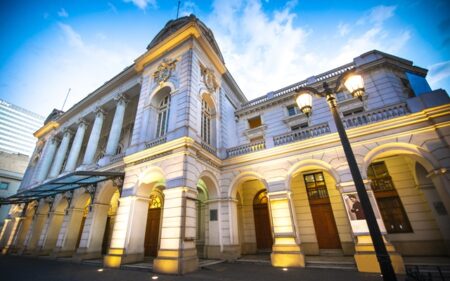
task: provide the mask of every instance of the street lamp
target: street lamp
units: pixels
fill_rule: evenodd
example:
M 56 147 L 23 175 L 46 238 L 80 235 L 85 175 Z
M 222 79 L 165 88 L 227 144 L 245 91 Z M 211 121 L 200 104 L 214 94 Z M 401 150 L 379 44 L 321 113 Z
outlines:
M 369 231 L 380 267 L 384 281 L 393 281 L 397 280 L 380 230 L 374 213 L 363 181 L 355 158 L 343 124 L 336 106 L 336 99 L 334 95 L 342 89 L 342 83 L 354 97 L 360 99 L 361 101 L 365 92 L 364 87 L 364 82 L 361 75 L 357 75 L 354 71 L 349 71 L 340 76 L 337 81 L 335 89 L 332 91 L 326 82 L 323 83 L 323 91 L 320 92 L 314 88 L 308 87 L 303 87 L 297 90 L 298 94 L 296 97 L 296 101 L 300 109 L 308 118 L 312 113 L 312 95 L 326 98 L 335 122 L 337 129 L 349 166 L 352 176 L 366 219 Z

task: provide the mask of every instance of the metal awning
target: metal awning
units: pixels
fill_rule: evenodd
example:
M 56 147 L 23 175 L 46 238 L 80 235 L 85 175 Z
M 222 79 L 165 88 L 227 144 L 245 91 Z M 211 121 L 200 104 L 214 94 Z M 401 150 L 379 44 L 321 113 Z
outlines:
M 87 186 L 96 184 L 108 180 L 124 176 L 124 172 L 110 172 L 88 171 L 76 171 L 44 183 L 31 189 L 25 190 L 6 198 L 0 198 L 0 205 L 24 203 L 39 199 L 45 197 L 53 196 L 57 194 Z

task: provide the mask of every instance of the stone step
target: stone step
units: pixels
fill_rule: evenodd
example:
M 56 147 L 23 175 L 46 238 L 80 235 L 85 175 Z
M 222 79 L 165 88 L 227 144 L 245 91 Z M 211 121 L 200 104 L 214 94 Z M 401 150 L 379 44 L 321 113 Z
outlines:
M 356 271 L 357 269 L 356 265 L 352 265 L 336 264 L 312 264 L 306 263 L 306 267 L 308 268 L 312 268 L 329 269 L 334 269 L 345 270 L 349 270 Z
M 140 271 L 152 271 L 152 267 L 153 267 L 151 263 L 136 263 L 134 264 L 129 264 L 121 265 L 120 268 L 123 269 L 133 270 Z
M 332 269 L 353 270 L 357 270 L 356 264 L 353 259 L 336 257 L 336 258 L 325 257 L 321 258 L 317 257 L 313 259 L 309 258 L 310 259 L 306 258 L 306 267 L 311 268 L 325 268 Z

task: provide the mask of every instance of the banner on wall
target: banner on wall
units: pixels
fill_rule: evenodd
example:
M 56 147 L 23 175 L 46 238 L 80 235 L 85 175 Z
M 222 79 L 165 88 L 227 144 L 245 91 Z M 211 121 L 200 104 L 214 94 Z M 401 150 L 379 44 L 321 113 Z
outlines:
M 354 235 L 362 235 L 369 234 L 369 231 L 367 223 L 365 219 L 365 215 L 362 208 L 359 197 L 357 192 L 349 192 L 342 194 L 344 203 L 351 226 Z M 368 195 L 370 201 L 376 217 L 380 230 L 382 234 L 386 234 L 386 230 L 380 214 L 378 206 L 376 200 L 374 196 L 373 191 L 367 191 Z

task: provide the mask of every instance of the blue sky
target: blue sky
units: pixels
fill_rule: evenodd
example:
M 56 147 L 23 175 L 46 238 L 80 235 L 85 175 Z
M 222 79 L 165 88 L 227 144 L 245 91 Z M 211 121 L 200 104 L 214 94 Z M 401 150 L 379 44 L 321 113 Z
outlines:
M 429 69 L 428 81 L 433 89 L 440 88 L 450 90 L 450 2 L 445 0 L 425 1 L 312 1 L 234 0 L 194 1 L 181 1 L 180 16 L 194 13 L 212 29 L 222 51 L 227 66 L 248 98 L 252 99 L 269 92 L 352 61 L 354 57 L 373 49 L 378 49 L 413 61 L 416 65 Z M 94 90 L 130 64 L 145 51 L 146 46 L 167 21 L 176 17 L 177 0 L 97 0 L 57 1 L 12 0 L 0 2 L 0 98 L 45 116 L 54 108 L 61 109 L 67 90 L 72 88 L 64 110 L 68 108 Z

